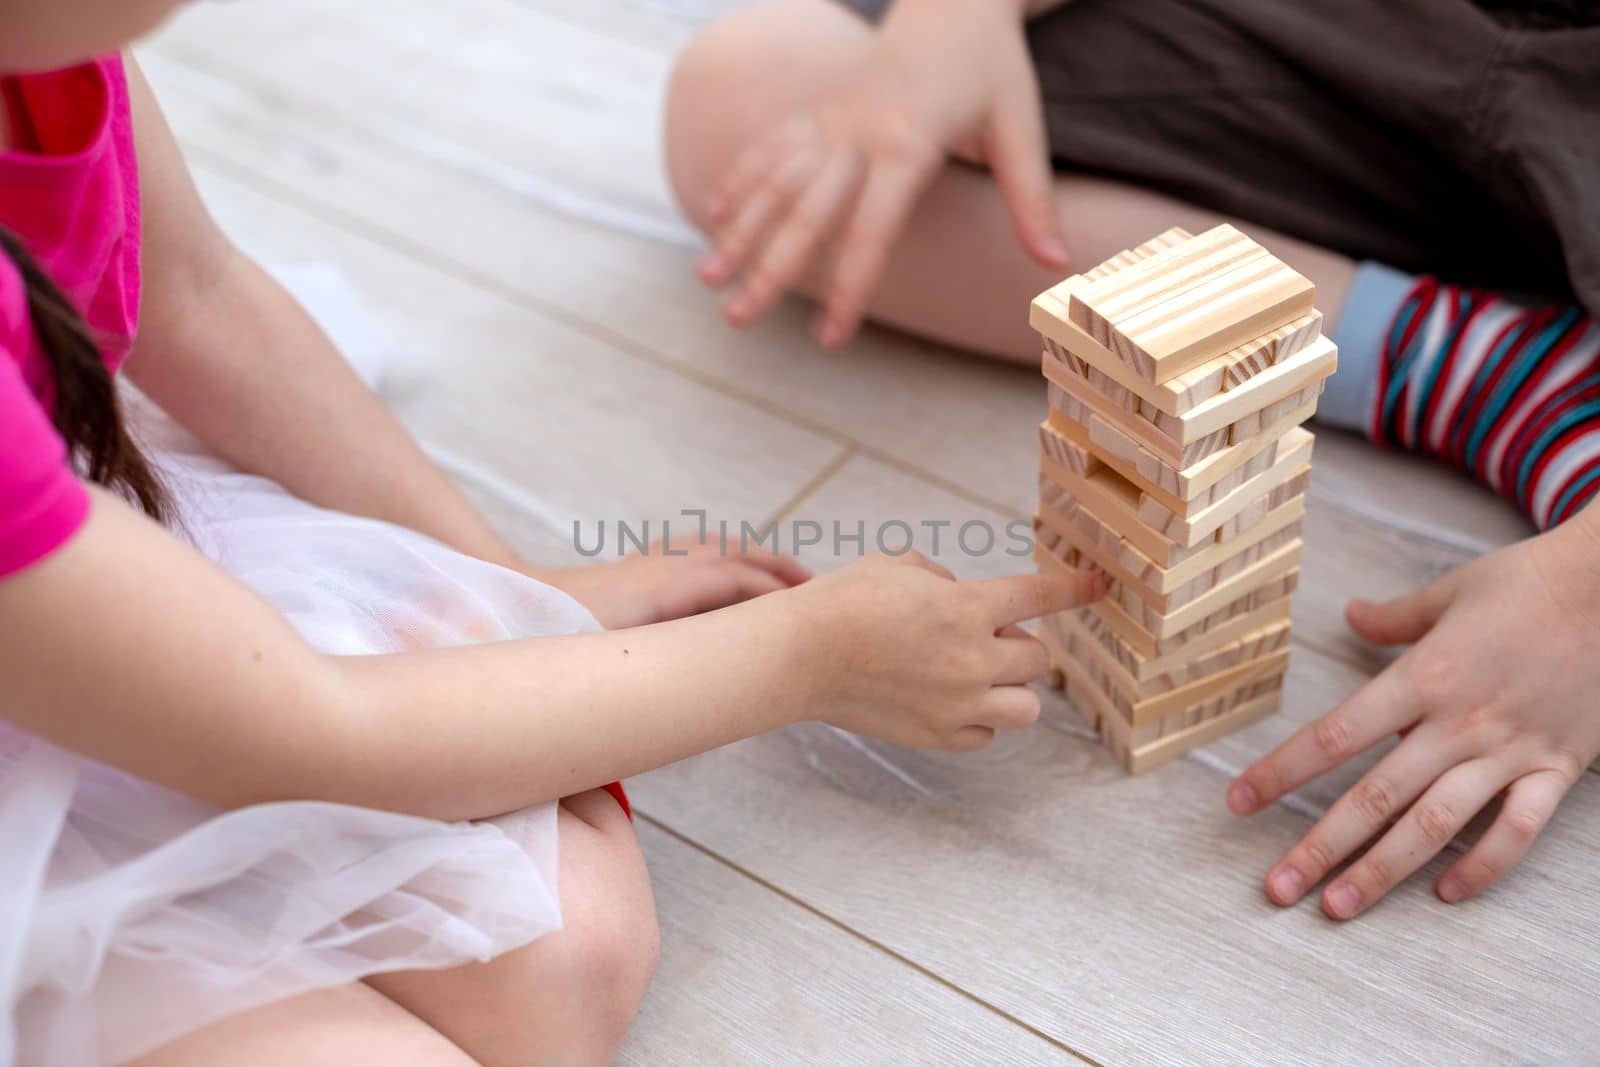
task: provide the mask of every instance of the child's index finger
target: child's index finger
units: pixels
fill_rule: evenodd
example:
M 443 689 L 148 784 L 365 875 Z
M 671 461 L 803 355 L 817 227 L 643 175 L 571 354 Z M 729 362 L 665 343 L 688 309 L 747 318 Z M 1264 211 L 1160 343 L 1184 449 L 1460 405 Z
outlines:
M 1100 572 L 1086 570 L 1062 570 L 1019 575 L 977 583 L 984 587 L 990 599 L 995 625 L 999 627 L 1084 605 L 1101 598 L 1106 593 L 1106 579 Z

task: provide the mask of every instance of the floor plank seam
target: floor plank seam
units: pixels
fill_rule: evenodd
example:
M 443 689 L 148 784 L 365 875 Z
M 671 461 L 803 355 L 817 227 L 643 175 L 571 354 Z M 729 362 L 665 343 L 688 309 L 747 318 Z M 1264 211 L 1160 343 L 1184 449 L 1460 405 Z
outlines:
M 1377 673 L 1370 662 L 1363 662 L 1359 657 L 1353 656 L 1349 652 L 1313 638 L 1296 633 L 1293 639 L 1293 643 L 1327 659 L 1348 667 L 1370 678 L 1375 677 Z
M 673 827 L 644 809 L 635 807 L 636 816 L 674 839 L 822 921 L 841 932 L 909 968 L 953 993 L 1092 1067 L 1107 1067 L 1104 1064 L 997 1005 L 964 988 L 935 971 L 895 950 Z
M 658 353 L 628 337 L 517 288 L 493 276 L 312 197 L 208 147 L 188 143 L 184 150 L 202 166 L 290 207 L 367 240 L 499 298 L 536 313 L 610 347 L 759 410 L 795 428 L 811 432 L 913 476 L 968 503 L 1007 515 L 1014 509 L 887 452 L 853 438 L 838 429 L 798 415 L 762 395 L 740 390 L 673 357 Z
M 760 529 L 765 530 L 777 524 L 817 492 L 852 459 L 859 454 L 859 449 L 853 442 L 845 446 L 839 453 L 816 474 L 809 479 L 784 502 L 770 514 L 762 524 Z
M 1468 560 L 1477 558 L 1502 546 L 1493 542 L 1464 535 L 1450 529 L 1402 515 L 1390 514 L 1329 488 L 1319 486 L 1314 475 L 1307 494 L 1310 498 L 1353 517 L 1385 527 L 1402 535 L 1443 547 L 1464 557 Z

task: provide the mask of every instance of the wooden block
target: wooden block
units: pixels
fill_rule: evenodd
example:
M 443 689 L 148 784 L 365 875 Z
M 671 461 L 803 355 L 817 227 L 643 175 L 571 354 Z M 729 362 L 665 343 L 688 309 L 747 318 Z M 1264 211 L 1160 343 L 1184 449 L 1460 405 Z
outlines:
M 1275 462 L 1279 440 L 1314 414 L 1316 404 L 1309 404 L 1285 417 L 1252 440 L 1228 447 L 1186 470 L 1177 471 L 1142 449 L 1134 462 L 1109 454 L 1099 455 L 1106 464 L 1171 510 L 1181 515 L 1210 505 Z M 1068 412 L 1052 409 L 1049 422 L 1060 435 L 1084 448 L 1096 451 L 1084 426 Z
M 1073 293 L 1069 303 L 1070 321 L 1115 350 L 1112 339 L 1120 335 L 1122 325 L 1168 302 L 1180 300 L 1190 291 L 1203 287 L 1221 275 L 1249 264 L 1272 262 L 1265 249 L 1232 226 L 1223 225 L 1128 265 L 1103 278 L 1088 283 Z M 1145 366 L 1129 352 L 1129 361 L 1148 379 L 1154 368 Z
M 1329 338 L 1317 337 L 1296 353 L 1262 370 L 1245 383 L 1193 408 L 1181 418 L 1186 438 L 1196 438 L 1256 417 L 1258 427 L 1270 425 L 1292 410 L 1314 401 L 1320 395 L 1322 383 L 1338 369 L 1337 348 Z
M 1123 527 L 1104 513 L 1096 512 L 1091 502 L 1048 480 L 1041 484 L 1039 520 L 1066 540 L 1084 546 L 1082 552 L 1116 579 L 1135 583 L 1147 601 L 1159 610 L 1168 611 L 1298 536 L 1305 513 L 1304 500 L 1297 498 L 1286 501 L 1236 539 L 1209 541 L 1172 566 L 1161 566 L 1128 538 Z
M 1079 548 L 1080 556 L 1090 563 L 1103 566 L 1111 577 L 1122 581 L 1146 571 L 1151 582 L 1160 580 L 1162 569 L 1150 567 L 1149 559 L 1083 507 L 1063 489 L 1047 482 L 1042 488 L 1036 520 L 1042 527 L 1052 530 L 1067 543 Z
M 1117 323 L 1108 348 L 1139 368 L 1142 377 L 1160 383 L 1312 312 L 1313 288 L 1311 281 L 1269 256 L 1264 260 L 1250 260 L 1216 275 L 1200 285 Z
M 1108 605 L 1119 610 L 1114 613 L 1102 611 L 1124 637 L 1144 654 L 1155 655 L 1165 650 L 1152 642 L 1174 637 L 1220 613 L 1248 610 L 1249 599 L 1265 589 L 1275 588 L 1274 583 L 1298 568 L 1303 547 L 1298 539 L 1277 547 L 1224 581 L 1216 581 L 1198 594 L 1188 597 L 1168 610 L 1161 611 L 1148 602 L 1153 596 L 1128 580 L 1121 568 L 1107 567 L 1105 554 L 1094 551 L 1086 544 L 1063 537 L 1058 529 L 1042 525 L 1034 558 L 1044 566 L 1071 567 L 1084 562 L 1106 572 L 1112 587 L 1097 609 Z M 1051 544 L 1044 543 L 1047 534 L 1053 539 Z
M 1211 705 L 1198 708 L 1182 722 L 1157 724 L 1157 729 L 1166 731 L 1150 741 L 1148 726 L 1136 737 L 1133 729 L 1120 721 L 1104 696 L 1069 658 L 1062 663 L 1066 695 L 1086 721 L 1095 724 L 1103 739 L 1129 772 L 1137 774 L 1154 768 L 1184 753 L 1267 716 L 1278 708 L 1282 679 L 1266 679 L 1245 691 L 1258 694 L 1250 697 L 1218 698 Z
M 1246 505 L 1238 514 L 1222 523 L 1212 537 L 1217 541 L 1228 540 L 1238 536 L 1264 519 L 1272 510 L 1274 506 L 1272 499 L 1273 494 L 1269 492 Z M 1304 511 L 1303 504 L 1300 509 L 1303 515 Z
M 1206 374 L 1220 372 L 1219 391 L 1226 392 L 1239 388 L 1267 369 L 1296 354 L 1322 336 L 1321 329 L 1323 318 L 1320 312 L 1314 310 L 1309 314 L 1250 341 L 1210 363 L 1202 365 L 1194 370 Z
M 1321 336 L 1322 314 L 1314 312 L 1243 344 L 1222 356 L 1192 368 L 1161 386 L 1172 394 L 1172 414 L 1162 413 L 1169 418 L 1181 416 L 1217 396 L 1245 385 L 1257 375 L 1302 351 Z
M 1085 280 L 1090 283 L 1091 299 L 1102 298 L 1137 287 L 1177 264 L 1191 261 L 1220 247 L 1247 247 L 1249 239 L 1238 230 L 1230 227 L 1226 230 L 1214 229 L 1197 240 L 1192 234 L 1168 243 L 1165 248 L 1153 249 L 1148 245 L 1122 253 L 1096 268 Z M 1091 329 L 1093 310 L 1087 307 L 1069 308 L 1069 319 L 1082 328 Z M 1162 241 L 1168 234 L 1162 234 L 1155 241 Z
M 1156 637 L 1166 637 L 1178 633 L 1251 591 L 1259 584 L 1299 566 L 1303 550 L 1303 543 L 1297 538 L 1250 562 L 1224 580 L 1213 579 L 1202 591 L 1192 594 L 1187 590 L 1171 595 L 1172 605 L 1164 610 L 1153 605 L 1133 587 L 1123 584 L 1118 590 L 1118 602 L 1139 625 Z
M 1087 417 L 1081 420 L 1088 430 L 1090 440 L 1108 454 L 1120 458 L 1127 462 L 1137 462 L 1141 452 L 1138 442 L 1098 414 L 1087 412 L 1083 412 Z
M 1198 724 L 1219 718 L 1240 704 L 1277 692 L 1282 689 L 1286 674 L 1285 668 L 1187 707 L 1160 719 L 1133 726 L 1115 720 L 1099 722 L 1099 728 L 1103 738 L 1114 732 L 1117 741 L 1130 744 L 1137 750 Z
M 1076 548 L 1062 538 L 1057 529 L 1044 524 L 1036 516 L 1032 527 L 1035 539 L 1035 561 L 1046 559 L 1063 567 L 1075 569 L 1080 566 L 1079 554 Z
M 1085 613 L 1063 612 L 1041 621 L 1041 627 L 1054 629 L 1057 644 L 1078 660 L 1096 662 L 1103 678 L 1110 684 L 1114 701 L 1137 721 L 1165 715 L 1168 711 L 1148 712 L 1156 698 L 1171 698 L 1174 693 L 1200 691 L 1192 688 L 1205 680 L 1218 678 L 1235 669 L 1289 648 L 1292 626 L 1287 618 L 1274 619 L 1268 626 L 1245 633 L 1231 642 L 1189 658 L 1170 670 L 1141 680 L 1123 666 L 1084 622 Z M 1176 711 L 1199 700 L 1179 700 L 1172 706 Z
M 1288 623 L 1291 609 L 1291 597 L 1284 595 L 1210 625 L 1203 631 L 1182 640 L 1172 639 L 1175 646 L 1170 652 L 1153 656 L 1142 655 L 1109 626 L 1099 612 L 1088 608 L 1074 611 L 1084 631 L 1100 642 L 1103 650 L 1116 661 L 1129 676 L 1142 685 L 1165 676 L 1186 677 L 1191 664 L 1210 653 L 1236 643 L 1252 633 Z
M 1238 513 L 1261 502 L 1259 487 L 1277 480 L 1277 473 L 1269 471 L 1209 508 L 1196 513 L 1193 519 L 1174 516 L 1163 509 L 1160 514 L 1170 516 L 1169 520 L 1152 525 L 1149 519 L 1158 513 L 1149 505 L 1149 497 L 1141 497 L 1141 517 L 1154 529 L 1182 544 L 1203 544 L 1215 540 L 1227 540 L 1222 535 L 1222 527 Z M 1273 470 L 1294 470 L 1293 476 L 1264 493 L 1266 508 L 1270 512 L 1290 500 L 1304 495 L 1308 488 L 1311 475 L 1309 466 L 1302 466 L 1296 472 L 1292 463 Z
M 1146 526 L 1177 544 L 1191 546 L 1213 538 L 1222 525 L 1265 497 L 1269 508 L 1277 506 L 1268 494 L 1286 484 L 1297 483 L 1298 488 L 1280 497 L 1277 502 L 1303 492 L 1309 483 L 1314 435 L 1297 428 L 1276 442 L 1270 465 L 1257 463 L 1260 468 L 1220 495 L 1212 494 L 1213 501 L 1201 507 L 1188 506 L 1181 513 L 1169 507 L 1163 499 L 1147 491 L 1140 493 L 1139 516 Z
M 1087 476 L 1057 463 L 1048 455 L 1041 456 L 1040 481 L 1055 484 L 1090 507 L 1154 562 L 1165 567 L 1171 567 L 1205 548 L 1205 542 L 1190 547 L 1180 546 L 1145 524 L 1138 514 L 1139 490 L 1084 449 L 1078 452 L 1086 458 Z M 1078 448 L 1069 442 L 1065 442 L 1068 448 Z
M 1047 366 L 1051 360 L 1060 363 L 1067 373 L 1077 377 L 1087 378 L 1091 370 L 1095 371 L 1106 381 L 1111 382 L 1132 395 L 1132 391 L 1074 353 L 1051 339 L 1045 337 L 1043 351 L 1041 355 L 1041 366 Z
M 1073 294 L 1066 311 L 1072 323 L 1103 341 L 1132 307 L 1167 298 L 1199 285 L 1223 267 L 1243 259 L 1263 259 L 1267 251 L 1240 231 L 1224 224 L 1151 255 L 1141 257 L 1106 276 L 1087 283 Z
M 1248 536 L 1253 542 L 1240 552 L 1229 552 L 1217 563 L 1210 580 L 1215 584 L 1225 583 L 1242 572 L 1249 566 L 1285 545 L 1299 540 L 1303 530 L 1303 519 L 1297 518 L 1281 528 L 1271 530 L 1272 524 L 1264 524 Z M 1286 514 L 1304 510 L 1303 501 L 1297 500 L 1292 504 L 1280 509 Z M 1219 542 L 1219 550 L 1231 548 L 1232 542 Z
M 1114 681 L 1101 670 L 1102 661 L 1086 657 L 1075 660 L 1102 689 L 1120 722 L 1136 727 L 1147 725 L 1272 677 L 1280 677 L 1286 669 L 1291 652 L 1286 636 L 1277 649 L 1259 657 L 1202 677 L 1164 693 L 1131 703 Z M 1078 641 L 1070 650 L 1089 647 Z
M 1083 478 L 1087 477 L 1092 463 L 1098 465 L 1089 451 L 1052 430 L 1047 420 L 1040 425 L 1041 456 L 1043 460 L 1076 477 Z M 1135 492 L 1135 508 L 1137 505 L 1137 493 Z
M 1098 418 L 1134 441 L 1137 446 L 1154 454 L 1162 463 L 1180 469 L 1187 468 L 1230 445 L 1227 424 L 1211 434 L 1186 443 L 1179 443 L 1161 426 L 1137 413 L 1137 402 L 1131 405 L 1133 410 L 1102 390 L 1092 387 L 1088 379 L 1076 376 L 1065 369 L 1065 365 L 1051 357 L 1043 362 L 1044 373 L 1049 381 L 1048 394 L 1051 407 L 1062 412 L 1087 410 L 1088 417 L 1075 416 L 1079 422 Z
M 1108 745 L 1119 758 L 1128 773 L 1137 775 L 1153 770 L 1187 753 L 1270 716 L 1278 710 L 1281 702 L 1281 685 L 1255 698 L 1243 702 L 1213 718 L 1200 721 L 1130 751 L 1117 741 L 1107 741 Z
M 1249 383 L 1229 393 L 1221 394 L 1181 416 L 1169 415 L 1152 405 L 1145 409 L 1143 397 L 1130 400 L 1133 394 L 1058 345 L 1047 344 L 1041 367 L 1046 378 L 1058 389 L 1069 393 L 1082 404 L 1113 423 L 1171 466 L 1184 469 L 1227 446 L 1233 440 L 1253 435 L 1295 408 L 1315 400 L 1324 381 L 1337 369 L 1337 349 L 1329 339 L 1318 338 L 1304 349 L 1255 376 Z M 1316 393 L 1305 395 L 1312 386 L 1318 386 Z M 1080 373 L 1077 367 L 1088 367 L 1087 373 Z
M 1306 405 L 1314 406 L 1319 398 L 1326 380 L 1325 376 L 1311 383 L 1299 391 L 1283 397 L 1264 408 L 1237 421 L 1228 428 L 1230 444 L 1235 444 L 1254 436 L 1288 412 Z
M 1151 633 L 1131 617 L 1113 600 L 1106 598 L 1083 609 L 1098 616 L 1108 629 L 1132 651 L 1147 659 L 1163 659 L 1170 656 L 1186 654 L 1186 646 L 1244 616 L 1258 613 L 1268 606 L 1288 599 L 1298 584 L 1297 568 L 1269 581 L 1174 635 L 1158 636 Z M 1045 565 L 1058 566 L 1054 561 Z
M 1066 648 L 1059 631 L 1041 627 L 1035 632 L 1038 638 L 1045 646 L 1052 664 L 1050 687 L 1054 689 L 1068 690 L 1069 682 L 1065 665 L 1073 659 L 1071 652 Z M 1068 699 L 1068 705 L 1090 730 L 1098 731 L 1099 727 L 1097 706 L 1076 698 L 1076 694 L 1064 692 Z
M 1321 314 L 1315 311 L 1246 342 L 1213 360 L 1201 364 L 1162 384 L 1145 381 L 1114 353 L 1067 319 L 1067 300 L 1085 276 L 1073 276 L 1037 297 L 1030 310 L 1030 324 L 1041 336 L 1046 351 L 1058 359 L 1068 359 L 1083 375 L 1089 366 L 1134 393 L 1150 408 L 1170 416 L 1181 416 L 1222 393 L 1244 384 L 1262 371 L 1298 353 L 1321 337 Z
M 1125 250 L 1082 275 L 1083 279 L 1092 281 L 1138 261 L 1164 249 L 1189 239 L 1192 235 L 1183 229 L 1174 227 L 1132 250 Z

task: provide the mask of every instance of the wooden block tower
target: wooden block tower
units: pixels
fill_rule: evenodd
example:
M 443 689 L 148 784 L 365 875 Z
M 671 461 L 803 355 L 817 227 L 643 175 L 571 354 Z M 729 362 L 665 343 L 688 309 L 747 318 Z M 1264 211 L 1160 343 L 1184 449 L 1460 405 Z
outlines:
M 1033 301 L 1029 322 L 1043 337 L 1050 412 L 1040 429 L 1042 446 L 1036 553 L 1041 567 L 1091 566 L 1108 575 L 1110 592 L 1102 603 L 1042 620 L 1041 633 L 1071 699 L 1132 773 L 1144 771 L 1276 711 L 1290 652 L 1290 598 L 1297 582 L 1313 436 L 1303 428 L 1337 359 L 1335 346 L 1322 335 L 1311 284 L 1241 232 L 1226 224 L 1196 236 L 1175 229 L 1056 285 Z

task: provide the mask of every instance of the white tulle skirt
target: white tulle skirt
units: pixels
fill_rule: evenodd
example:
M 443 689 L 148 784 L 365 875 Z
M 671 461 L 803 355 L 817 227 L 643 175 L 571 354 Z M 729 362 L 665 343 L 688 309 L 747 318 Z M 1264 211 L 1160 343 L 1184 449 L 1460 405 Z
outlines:
M 59 1067 L 122 1062 L 215 1020 L 285 997 L 387 971 L 446 966 L 489 958 L 560 927 L 555 804 L 546 804 L 482 824 L 454 824 L 321 802 L 278 803 L 225 811 L 82 758 L 0 722 L 0 1000 L 10 1008 L 0 1020 L 0 1063 Z M 340 654 L 370 654 L 599 629 L 590 614 L 559 590 L 461 555 L 402 528 L 321 510 L 203 456 L 167 455 L 161 461 L 194 545 L 276 605 L 317 649 Z

